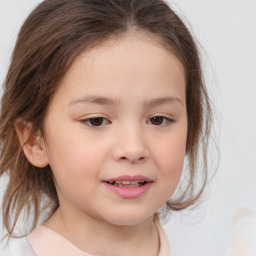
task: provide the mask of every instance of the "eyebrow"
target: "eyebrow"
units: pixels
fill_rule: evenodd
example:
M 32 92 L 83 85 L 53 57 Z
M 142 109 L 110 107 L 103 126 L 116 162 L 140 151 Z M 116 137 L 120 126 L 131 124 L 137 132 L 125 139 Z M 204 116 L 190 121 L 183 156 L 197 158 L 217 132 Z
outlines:
M 71 101 L 69 105 L 74 105 L 78 103 L 91 103 L 101 105 L 115 105 L 118 103 L 114 100 L 106 97 L 94 96 L 87 96 L 85 97 L 84 97 Z
M 170 103 L 168 104 L 178 103 L 184 106 L 184 104 L 182 100 L 176 97 L 162 97 L 160 98 L 159 98 L 148 100 L 143 104 L 146 106 L 154 106 L 159 105 L 166 104 Z
M 69 105 L 72 105 L 70 106 L 80 103 L 89 103 L 101 105 L 117 105 L 118 103 L 118 101 L 110 98 L 98 96 L 88 96 L 84 97 L 71 101 Z M 176 97 L 161 97 L 159 98 L 147 100 L 142 104 L 145 106 L 154 106 L 166 104 L 171 104 L 178 103 L 184 106 L 184 104 L 182 100 Z

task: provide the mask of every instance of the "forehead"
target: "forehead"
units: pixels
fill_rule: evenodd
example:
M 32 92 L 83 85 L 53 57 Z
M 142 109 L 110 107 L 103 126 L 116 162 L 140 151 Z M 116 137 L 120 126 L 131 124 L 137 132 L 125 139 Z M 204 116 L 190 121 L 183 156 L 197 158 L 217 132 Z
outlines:
M 66 74 L 58 90 L 63 92 L 66 91 L 75 91 L 76 87 L 81 89 L 81 82 L 85 92 L 92 89 L 96 93 L 117 93 L 124 90 L 128 92 L 131 89 L 135 90 L 140 88 L 155 90 L 160 89 L 159 83 L 167 86 L 171 84 L 182 87 L 182 94 L 185 93 L 185 72 L 182 64 L 172 51 L 163 46 L 162 42 L 156 37 L 149 34 L 137 33 L 130 33 L 120 38 L 109 40 L 98 46 L 88 51 L 83 52 L 80 56 L 77 57 L 71 67 Z

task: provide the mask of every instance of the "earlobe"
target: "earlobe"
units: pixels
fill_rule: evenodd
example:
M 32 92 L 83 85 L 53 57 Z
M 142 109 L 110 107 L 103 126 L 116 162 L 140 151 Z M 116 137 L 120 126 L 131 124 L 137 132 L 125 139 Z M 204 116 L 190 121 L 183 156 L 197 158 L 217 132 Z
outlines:
M 20 118 L 18 118 L 15 122 L 15 127 L 21 146 L 26 157 L 31 164 L 37 167 L 41 168 L 45 167 L 49 164 L 47 155 L 45 143 L 43 139 L 40 131 L 35 135 L 31 135 L 32 129 L 32 123 L 26 121 Z

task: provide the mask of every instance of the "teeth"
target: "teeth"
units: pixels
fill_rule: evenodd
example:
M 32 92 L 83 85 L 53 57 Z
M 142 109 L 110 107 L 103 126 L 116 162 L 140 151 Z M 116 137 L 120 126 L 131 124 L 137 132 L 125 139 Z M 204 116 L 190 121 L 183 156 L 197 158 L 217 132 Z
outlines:
M 138 187 L 145 184 L 147 182 L 143 181 L 109 181 L 109 184 L 114 185 L 120 187 Z
M 123 186 L 124 185 L 128 185 L 131 184 L 131 181 L 122 181 Z

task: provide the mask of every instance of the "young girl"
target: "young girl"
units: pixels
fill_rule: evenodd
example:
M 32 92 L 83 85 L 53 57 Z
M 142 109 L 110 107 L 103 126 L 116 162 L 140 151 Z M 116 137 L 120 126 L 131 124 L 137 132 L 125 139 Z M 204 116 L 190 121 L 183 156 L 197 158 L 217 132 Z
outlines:
M 8 173 L 10 179 L 6 191 L 3 203 L 4 224 L 10 238 L 15 236 L 14 228 L 24 209 L 33 213 L 33 223 L 30 234 L 23 234 L 15 246 L 11 246 L 6 255 L 46 256 L 61 255 L 86 256 L 90 255 L 117 256 L 137 255 L 144 256 L 169 256 L 169 246 L 158 219 L 159 215 L 171 210 L 181 210 L 195 203 L 202 193 L 206 180 L 206 151 L 210 122 L 210 108 L 207 94 L 203 81 L 198 53 L 194 40 L 183 23 L 164 1 L 155 0 L 45 0 L 30 14 L 20 31 L 4 86 L 4 92 L 1 104 L 0 128 L 1 149 L 0 174 Z M 195 191 L 199 176 L 197 165 L 199 146 L 203 151 L 205 167 L 200 175 L 202 187 Z M 189 164 L 179 191 L 173 195 L 180 181 L 185 157 Z M 38 225 L 40 213 L 46 207 L 52 210 L 47 219 Z

